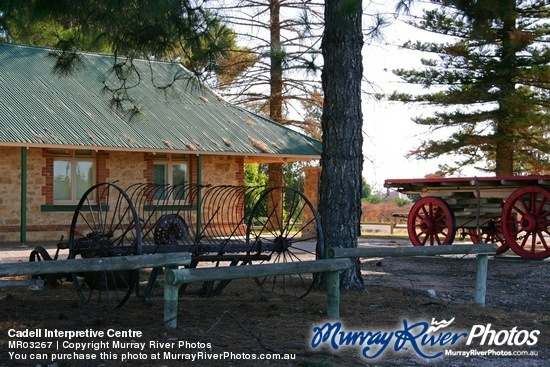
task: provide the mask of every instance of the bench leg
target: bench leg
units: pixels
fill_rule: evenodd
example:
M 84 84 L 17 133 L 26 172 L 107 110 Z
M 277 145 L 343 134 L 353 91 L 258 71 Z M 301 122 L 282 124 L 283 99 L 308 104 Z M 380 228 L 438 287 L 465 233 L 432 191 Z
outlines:
M 340 271 L 332 271 L 327 273 L 327 316 L 334 319 L 339 318 L 340 304 Z
M 179 289 L 179 285 L 172 285 L 165 282 L 164 293 L 164 326 L 171 328 L 176 328 L 177 326 L 178 301 Z
M 479 305 L 485 306 L 486 292 L 486 288 L 488 268 L 488 255 L 482 255 L 477 255 L 477 268 L 475 289 L 474 302 Z

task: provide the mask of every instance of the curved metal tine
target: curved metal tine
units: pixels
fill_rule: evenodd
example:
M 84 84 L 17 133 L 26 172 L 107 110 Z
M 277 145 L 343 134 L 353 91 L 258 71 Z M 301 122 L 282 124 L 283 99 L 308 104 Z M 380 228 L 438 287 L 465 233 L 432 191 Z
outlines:
M 171 189 L 170 193 L 171 201 L 171 205 L 172 205 L 170 214 L 174 214 L 172 221 L 176 221 L 180 217 L 186 223 L 189 230 L 189 226 L 190 222 L 188 217 L 186 222 L 186 216 L 185 214 L 190 211 L 186 208 L 190 203 L 191 185 L 188 183 L 184 183 L 175 185 Z M 180 239 L 176 241 L 181 244 L 191 242 L 189 234 L 187 237 Z
M 244 222 L 246 226 L 245 231 L 248 233 L 252 233 L 252 227 L 254 226 L 253 219 L 253 214 L 255 207 L 259 202 L 262 197 L 263 193 L 266 191 L 266 187 L 262 186 L 253 186 L 245 188 L 244 207 Z M 248 241 L 250 246 L 247 252 L 251 252 L 255 250 L 260 253 L 262 249 L 260 248 L 256 248 L 257 239 L 252 240 L 247 236 L 244 241 Z M 250 207 L 247 210 L 247 205 Z
M 212 199 L 212 197 L 219 188 L 219 186 L 211 186 L 201 190 L 200 214 L 200 218 L 198 218 L 200 225 L 200 229 L 198 225 L 197 228 L 196 239 L 202 243 L 209 240 L 207 232 L 219 209 L 215 204 Z
M 196 215 L 196 210 L 195 213 L 195 218 L 193 218 L 193 210 L 188 210 L 184 219 L 187 219 L 187 221 L 190 233 L 188 243 L 196 243 L 199 239 L 197 232 L 197 226 L 195 225 L 197 220 Z M 190 206 L 198 205 L 198 199 L 202 189 L 204 187 L 196 184 L 189 184 L 189 202 Z
M 199 247 L 203 244 L 205 238 L 204 233 L 204 222 L 202 218 L 204 217 L 202 206 L 203 207 L 204 200 L 201 200 L 201 208 L 198 208 L 199 204 L 198 203 L 198 195 L 202 195 L 202 187 L 200 187 L 197 192 L 197 211 L 194 219 L 198 222 L 190 222 L 194 224 L 189 226 L 191 235 L 190 238 L 191 247 L 189 251 L 191 253 L 195 253 Z M 190 219 L 192 214 L 189 214 Z
M 150 201 L 148 194 L 150 190 L 151 184 L 138 184 L 132 185 L 132 191 L 130 197 L 133 204 L 136 210 L 141 226 L 142 236 L 142 240 L 145 244 L 146 234 L 149 219 L 146 214 L 145 207 Z
M 232 194 L 228 202 L 227 206 L 230 212 L 228 214 L 229 219 L 229 223 L 233 225 L 233 230 L 228 238 L 235 242 L 242 243 L 244 242 L 243 233 L 244 235 L 245 211 L 245 202 L 246 188 L 242 186 L 236 186 L 231 190 Z
M 242 243 L 243 241 L 242 236 L 239 236 L 239 231 L 243 231 L 241 227 L 244 221 L 244 187 L 240 186 L 227 186 L 224 191 L 220 195 L 220 207 L 223 208 L 221 216 L 221 220 L 219 226 L 219 233 L 215 236 L 221 239 L 221 245 L 219 250 L 219 254 L 225 252 L 226 248 L 229 244 Z M 228 252 L 232 251 L 229 245 Z M 232 229 L 228 232 L 231 225 Z
M 209 238 L 205 235 L 208 228 L 213 221 L 220 209 L 221 208 L 217 207 L 212 214 L 207 220 L 206 224 L 202 226 L 201 231 L 199 234 L 199 238 L 202 240 L 207 239 Z M 203 223 L 203 221 L 200 222 Z
M 213 198 L 213 201 L 219 210 L 217 212 L 216 219 L 213 226 L 211 230 L 211 237 L 217 241 L 222 241 L 226 242 L 230 240 L 227 236 L 226 230 L 231 224 L 232 217 L 231 212 L 231 203 L 233 186 L 223 186 L 216 189 L 216 194 Z
M 180 211 L 182 206 L 190 204 L 189 203 L 189 199 L 190 185 L 187 183 L 182 183 L 184 184 L 179 184 L 175 185 L 172 192 L 174 205 L 178 205 L 178 211 Z
M 164 207 L 166 203 L 169 185 L 149 184 L 148 190 L 144 194 L 144 200 L 147 199 L 144 203 L 144 213 L 147 212 L 147 216 L 146 225 L 147 230 L 145 233 L 144 237 L 146 236 L 150 239 L 150 243 L 153 244 L 154 240 L 150 238 L 151 233 L 153 232 L 157 223 L 162 217 L 164 214 Z M 145 209 L 146 205 L 149 209 Z
M 211 225 L 216 223 L 215 220 L 221 210 L 219 203 L 216 199 L 218 196 L 219 192 L 224 186 L 219 185 L 209 187 L 202 191 L 201 212 L 201 224 L 200 233 L 198 233 L 198 237 L 203 241 L 207 241 L 209 242 L 214 238 L 213 231 L 215 231 L 215 227 L 211 227 Z

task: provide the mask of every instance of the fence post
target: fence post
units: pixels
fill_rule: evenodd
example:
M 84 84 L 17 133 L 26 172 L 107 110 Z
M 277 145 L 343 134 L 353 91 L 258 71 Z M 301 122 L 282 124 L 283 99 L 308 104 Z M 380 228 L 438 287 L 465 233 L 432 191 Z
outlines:
M 339 318 L 340 304 L 340 271 L 328 271 L 327 274 L 327 316 L 330 318 Z
M 475 303 L 482 306 L 485 306 L 486 292 L 486 286 L 488 267 L 488 254 L 477 254 L 477 266 L 476 279 L 474 301 Z
M 164 293 L 164 327 L 175 328 L 177 327 L 178 303 L 179 285 L 175 285 L 165 282 Z
M 178 304 L 180 284 L 175 284 L 172 280 L 169 275 L 166 275 L 164 290 L 164 327 L 175 328 L 177 327 Z M 177 270 L 179 267 L 167 267 L 165 275 L 169 270 Z M 154 271 L 159 269 L 153 269 Z

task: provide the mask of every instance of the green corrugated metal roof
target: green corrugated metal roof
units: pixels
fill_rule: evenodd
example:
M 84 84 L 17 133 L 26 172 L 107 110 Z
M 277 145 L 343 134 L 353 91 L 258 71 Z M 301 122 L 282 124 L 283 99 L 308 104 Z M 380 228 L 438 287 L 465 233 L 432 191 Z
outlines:
M 0 43 L 0 145 L 39 146 L 65 146 L 98 149 L 127 149 L 145 151 L 173 151 L 209 154 L 230 154 L 311 159 L 320 156 L 321 143 L 300 133 L 245 110 L 222 101 L 210 90 L 200 85 L 187 70 L 177 63 L 151 62 L 144 60 L 133 60 L 142 80 L 127 91 L 140 108 L 141 113 L 131 119 L 112 108 L 109 102 L 112 96 L 110 92 L 103 92 L 105 84 L 114 89 L 121 80 L 109 74 L 114 62 L 112 55 L 82 54 L 83 69 L 70 76 L 59 76 L 52 73 L 55 58 L 49 56 L 51 49 Z M 152 76 L 156 85 L 166 86 L 176 74 L 184 77 L 162 92 L 152 84 Z M 127 83 L 132 84 L 136 80 L 131 78 Z

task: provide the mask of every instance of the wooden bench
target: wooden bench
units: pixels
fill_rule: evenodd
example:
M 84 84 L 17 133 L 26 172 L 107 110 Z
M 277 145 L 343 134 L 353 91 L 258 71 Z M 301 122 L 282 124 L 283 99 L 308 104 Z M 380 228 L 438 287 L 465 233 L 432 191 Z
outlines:
M 488 256 L 496 254 L 497 245 L 493 244 L 477 244 L 473 245 L 454 245 L 415 247 L 380 247 L 358 248 L 328 248 L 328 258 L 368 258 L 391 257 L 425 256 L 448 255 L 476 255 L 477 259 L 477 267 L 474 297 L 474 302 L 479 305 L 484 306 L 486 295 L 486 284 L 488 265 Z
M 334 318 L 339 317 L 340 292 L 339 287 L 340 283 L 339 271 L 350 268 L 353 264 L 350 259 L 324 259 L 319 260 L 302 261 L 287 263 L 264 264 L 241 266 L 202 268 L 168 269 L 165 275 L 164 302 L 164 325 L 171 328 L 177 328 L 178 296 L 179 288 L 182 284 L 198 282 L 228 280 L 283 275 L 327 272 L 327 316 Z

